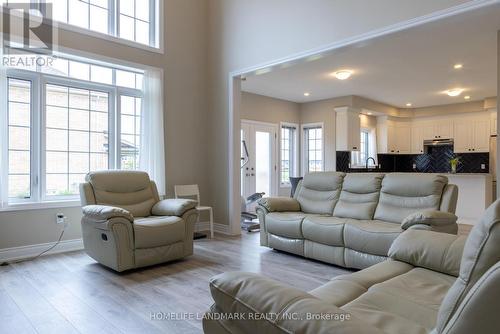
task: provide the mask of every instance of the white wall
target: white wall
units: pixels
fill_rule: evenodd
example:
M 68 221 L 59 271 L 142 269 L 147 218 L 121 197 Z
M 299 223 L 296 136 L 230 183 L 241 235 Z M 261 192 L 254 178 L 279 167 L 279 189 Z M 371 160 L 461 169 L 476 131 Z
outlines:
M 345 1 L 315 0 L 308 1 L 296 0 L 209 0 L 209 102 L 212 125 L 211 145 L 214 162 L 211 166 L 210 173 L 212 204 L 216 208 L 215 213 L 216 221 L 228 225 L 229 215 L 228 144 L 229 122 L 228 89 L 229 85 L 228 74 L 233 71 L 273 61 L 287 56 L 333 43 L 357 35 L 467 2 L 463 0 L 422 1 L 404 0 L 382 0 L 376 1 L 354 0 Z M 233 120 L 232 129 L 240 120 Z
M 209 201 L 208 178 L 209 148 L 210 144 L 207 139 L 211 133 L 208 129 L 209 120 L 207 102 L 207 2 L 196 0 L 164 0 L 165 42 L 165 54 L 150 52 L 101 39 L 66 31 L 59 32 L 59 41 L 62 46 L 117 59 L 156 67 L 164 69 L 165 85 L 165 117 L 166 173 L 167 191 L 171 196 L 174 184 L 191 183 L 199 183 L 202 197 Z M 81 239 L 80 218 L 80 207 L 72 208 L 35 210 L 8 212 L 0 212 L 0 249 L 56 241 L 61 229 L 54 222 L 56 212 L 62 212 L 68 217 L 69 227 L 64 239 Z
M 300 123 L 300 104 L 293 102 L 274 98 L 242 91 L 241 98 L 241 119 L 253 120 L 277 124 L 281 122 Z

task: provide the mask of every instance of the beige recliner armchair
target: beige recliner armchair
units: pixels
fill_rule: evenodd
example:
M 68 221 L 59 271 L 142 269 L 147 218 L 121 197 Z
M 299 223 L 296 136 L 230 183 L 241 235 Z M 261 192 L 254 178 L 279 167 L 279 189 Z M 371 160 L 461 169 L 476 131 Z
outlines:
M 87 254 L 98 262 L 119 272 L 134 268 L 143 267 L 177 259 L 193 254 L 193 239 L 194 225 L 197 219 L 196 201 L 184 199 L 172 199 L 160 200 L 155 183 L 151 181 L 147 173 L 138 171 L 112 171 L 91 172 L 86 177 L 86 182 L 80 185 L 80 195 L 83 208 L 82 229 L 84 247 Z

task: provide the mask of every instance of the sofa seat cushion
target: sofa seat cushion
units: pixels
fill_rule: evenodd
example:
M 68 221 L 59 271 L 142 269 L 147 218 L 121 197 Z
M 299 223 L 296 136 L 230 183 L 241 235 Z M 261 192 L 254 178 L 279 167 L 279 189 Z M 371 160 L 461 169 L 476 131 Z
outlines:
M 137 249 L 163 246 L 172 244 L 183 240 L 185 236 L 185 223 L 183 219 L 175 216 L 149 216 L 151 217 L 140 218 L 136 218 L 133 225 L 135 237 L 135 248 Z
M 370 324 L 387 333 L 429 333 L 435 326 L 439 307 L 446 293 L 456 279 L 455 277 L 421 268 L 415 268 L 403 274 L 378 284 L 373 285 L 367 292 L 341 308 L 356 317 L 362 319 Z
M 329 282 L 309 292 L 309 293 L 326 302 L 340 307 L 352 301 L 368 291 L 374 285 L 383 282 L 412 270 L 413 266 L 403 262 L 390 260 L 386 260 L 363 270 L 348 274 L 336 276 Z
M 387 256 L 389 249 L 396 237 L 403 232 L 400 225 L 398 224 L 375 220 L 362 220 L 346 219 L 344 229 L 344 243 L 346 247 L 361 252 L 383 256 Z
M 310 216 L 305 218 L 302 224 L 302 233 L 304 238 L 322 244 L 333 246 L 344 246 L 343 237 L 343 232 L 345 219 L 326 216 Z
M 280 236 L 288 238 L 303 239 L 302 228 L 302 224 L 304 219 L 309 216 L 317 216 L 314 214 L 308 214 L 301 212 L 273 212 L 266 215 L 265 220 L 266 229 L 269 233 Z

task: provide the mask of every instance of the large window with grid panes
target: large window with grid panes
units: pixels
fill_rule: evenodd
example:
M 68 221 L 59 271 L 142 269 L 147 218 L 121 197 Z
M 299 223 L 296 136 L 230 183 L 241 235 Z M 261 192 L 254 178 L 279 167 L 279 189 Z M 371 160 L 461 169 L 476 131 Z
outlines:
M 161 4 L 160 0 L 0 0 L 0 4 L 11 7 L 18 3 L 29 3 L 32 9 L 38 11 L 43 15 L 50 16 L 54 21 L 91 32 L 96 32 L 145 45 L 158 48 L 160 38 L 159 34 L 160 24 L 162 17 L 159 13 Z M 50 8 L 51 14 L 49 14 L 49 7 L 43 4 L 51 4 Z
M 77 199 L 79 185 L 89 171 L 109 169 L 138 169 L 140 153 L 142 102 L 143 95 L 142 88 L 143 72 L 137 69 L 133 69 L 68 57 L 58 57 L 50 67 L 36 66 L 25 68 L 8 68 L 6 85 L 7 107 L 7 124 L 0 130 L 8 132 L 8 191 L 9 203 L 36 202 Z
M 310 172 L 316 172 L 324 170 L 324 153 L 323 149 L 324 145 L 323 128 L 323 124 L 318 123 L 316 124 L 306 124 L 302 125 L 303 133 L 303 139 L 302 143 L 303 151 L 303 164 L 302 169 L 304 175 Z

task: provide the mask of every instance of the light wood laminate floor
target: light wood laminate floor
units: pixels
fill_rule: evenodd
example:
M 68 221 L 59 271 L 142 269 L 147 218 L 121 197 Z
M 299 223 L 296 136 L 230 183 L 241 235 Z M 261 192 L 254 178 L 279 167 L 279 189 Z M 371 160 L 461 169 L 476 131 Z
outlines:
M 183 260 L 120 274 L 99 265 L 82 251 L 46 256 L 38 259 L 0 267 L 0 334 L 41 333 L 92 333 L 180 333 L 185 334 L 202 332 L 201 319 L 195 319 L 208 309 L 212 302 L 208 285 L 209 278 L 224 271 L 244 271 L 257 272 L 304 290 L 310 290 L 328 281 L 331 277 L 349 272 L 348 270 L 261 247 L 258 233 L 243 232 L 242 237 L 231 237 L 217 236 L 215 240 L 204 239 L 195 241 L 195 254 Z M 190 313 L 196 318 L 188 320 L 151 320 L 151 313 Z

